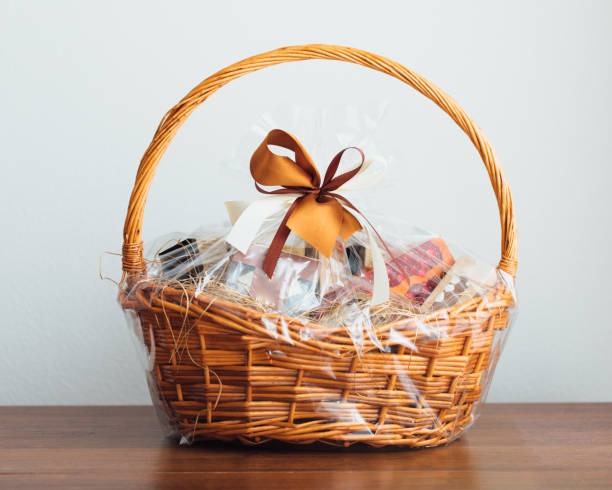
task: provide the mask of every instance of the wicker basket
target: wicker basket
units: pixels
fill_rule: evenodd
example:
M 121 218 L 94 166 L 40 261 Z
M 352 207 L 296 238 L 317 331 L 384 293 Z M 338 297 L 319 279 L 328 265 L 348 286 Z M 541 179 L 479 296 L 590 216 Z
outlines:
M 165 115 L 140 163 L 125 222 L 123 253 L 124 282 L 131 286 L 131 294 L 120 293 L 121 306 L 137 315 L 146 346 L 154 353 L 153 382 L 154 397 L 158 395 L 171 424 L 190 440 L 237 440 L 252 444 L 273 440 L 302 444 L 320 442 L 341 446 L 361 442 L 376 446 L 423 447 L 443 444 L 461 435 L 473 418 L 501 349 L 495 335 L 508 327 L 508 310 L 514 303 L 512 291 L 502 282 L 484 298 L 478 297 L 414 321 L 406 320 L 377 327 L 376 333 L 390 352 L 382 352 L 366 339 L 360 358 L 346 329 L 315 324 L 307 325 L 315 335 L 306 340 L 298 335 L 303 324 L 283 316 L 266 314 L 213 298 L 157 285 L 154 279 L 147 279 L 142 249 L 141 230 L 144 206 L 157 164 L 178 129 L 195 108 L 229 81 L 265 67 L 291 61 L 315 59 L 348 61 L 386 73 L 413 87 L 441 107 L 469 137 L 482 157 L 496 196 L 500 212 L 502 253 L 498 269 L 514 277 L 516 266 L 516 233 L 510 190 L 487 139 L 457 103 L 437 87 L 414 72 L 386 58 L 353 48 L 322 45 L 286 47 L 243 60 L 222 70 L 202 82 Z M 410 339 L 417 349 L 409 349 L 396 343 L 392 330 Z M 283 338 L 270 329 L 271 320 L 288 326 Z M 431 339 L 423 325 L 431 324 L 441 334 Z M 409 382 L 399 382 L 398 377 L 410 377 Z M 284 355 L 277 355 L 279 344 Z

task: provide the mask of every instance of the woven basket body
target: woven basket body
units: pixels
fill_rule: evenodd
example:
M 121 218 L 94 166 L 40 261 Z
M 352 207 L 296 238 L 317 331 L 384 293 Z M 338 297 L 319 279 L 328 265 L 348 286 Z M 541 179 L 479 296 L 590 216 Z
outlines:
M 124 232 L 123 265 L 127 287 L 119 296 L 123 308 L 134 313 L 152 359 L 153 397 L 158 397 L 172 426 L 189 440 L 220 439 L 256 444 L 271 440 L 302 444 L 316 442 L 343 445 L 361 442 L 376 446 L 396 446 L 419 447 L 443 444 L 459 436 L 473 420 L 501 349 L 504 334 L 514 302 L 511 284 L 516 268 L 516 240 L 511 194 L 488 141 L 454 100 L 417 74 L 385 58 L 350 48 L 313 45 L 285 48 L 244 60 L 223 70 L 202 82 L 166 115 L 142 160 L 131 199 Z M 330 327 L 278 315 L 266 314 L 204 295 L 157 285 L 153 278 L 147 278 L 142 252 L 141 229 L 144 204 L 156 166 L 177 129 L 195 108 L 225 83 L 246 73 L 277 63 L 315 58 L 344 60 L 385 72 L 409 84 L 441 106 L 468 135 L 480 153 L 491 180 L 499 206 L 502 229 L 502 258 L 498 268 L 505 273 L 487 296 L 473 298 L 455 306 L 429 314 L 376 327 L 375 332 L 384 349 L 366 339 L 359 352 L 345 327 Z

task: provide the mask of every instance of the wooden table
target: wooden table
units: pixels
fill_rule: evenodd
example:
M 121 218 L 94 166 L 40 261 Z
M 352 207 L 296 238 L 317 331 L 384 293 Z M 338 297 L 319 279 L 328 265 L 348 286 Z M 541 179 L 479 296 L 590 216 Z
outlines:
M 448 488 L 525 489 L 536 488 L 569 489 L 612 488 L 612 404 L 571 404 L 501 405 L 489 404 L 471 432 L 447 447 L 419 450 L 387 451 L 334 450 L 246 448 L 212 443 L 189 447 L 177 447 L 176 442 L 162 437 L 152 407 L 0 407 L 0 488 L 132 488 L 297 489 L 419 489 Z

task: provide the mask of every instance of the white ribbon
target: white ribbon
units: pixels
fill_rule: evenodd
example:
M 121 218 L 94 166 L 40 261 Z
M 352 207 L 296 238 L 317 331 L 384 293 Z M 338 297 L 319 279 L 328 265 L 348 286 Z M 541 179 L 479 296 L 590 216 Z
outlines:
M 224 240 L 245 255 L 255 239 L 265 219 L 289 207 L 301 194 L 291 194 L 267 195 L 249 203 L 244 201 L 226 201 L 225 205 L 231 222 L 233 226 Z M 374 283 L 371 304 L 376 305 L 389 301 L 389 282 L 385 262 L 368 222 L 360 215 L 339 201 L 360 223 L 368 236 L 370 250 L 372 255 Z M 337 193 L 358 190 L 373 186 L 383 178 L 387 169 L 387 161 L 381 157 L 373 157 L 365 161 L 361 169 L 354 177 L 333 192 Z M 365 173 L 374 163 L 379 164 L 378 168 L 372 168 L 371 172 Z

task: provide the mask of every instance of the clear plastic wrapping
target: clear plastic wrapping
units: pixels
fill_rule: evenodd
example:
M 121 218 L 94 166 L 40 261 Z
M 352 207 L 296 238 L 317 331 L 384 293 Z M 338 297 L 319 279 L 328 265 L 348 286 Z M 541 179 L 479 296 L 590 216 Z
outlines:
M 373 223 L 389 281 L 389 300 L 378 305 L 372 302 L 374 279 L 372 241 L 363 228 L 344 241 L 339 238 L 328 258 L 292 232 L 283 246 L 271 279 L 261 267 L 285 215 L 284 210 L 266 218 L 247 251 L 240 252 L 226 241 L 231 225 L 214 227 L 160 238 L 149 246 L 146 256 L 146 274 L 122 282 L 120 300 L 142 344 L 146 347 L 145 358 L 153 399 L 170 425 L 187 442 L 202 439 L 240 440 L 251 444 L 273 440 L 295 443 L 321 442 L 340 445 L 362 442 L 376 446 L 392 445 L 416 447 L 443 444 L 461 435 L 477 416 L 517 304 L 513 278 L 434 234 L 415 229 L 398 220 L 386 217 Z

